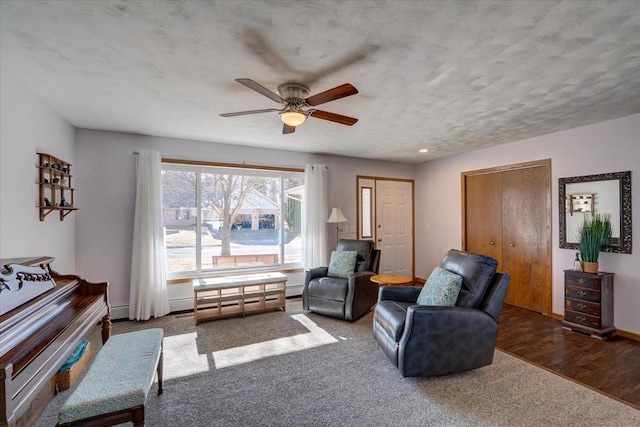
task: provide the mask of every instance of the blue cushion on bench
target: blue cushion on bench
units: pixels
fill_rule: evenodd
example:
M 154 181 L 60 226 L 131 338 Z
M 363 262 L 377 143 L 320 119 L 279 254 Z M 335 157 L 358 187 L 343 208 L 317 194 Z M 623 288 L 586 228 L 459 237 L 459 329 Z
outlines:
M 59 424 L 67 423 L 77 420 L 133 408 L 144 404 L 149 390 L 153 382 L 158 359 L 160 355 L 163 333 L 163 329 L 155 328 L 112 336 L 105 344 L 96 357 L 85 376 L 64 405 L 59 414 Z

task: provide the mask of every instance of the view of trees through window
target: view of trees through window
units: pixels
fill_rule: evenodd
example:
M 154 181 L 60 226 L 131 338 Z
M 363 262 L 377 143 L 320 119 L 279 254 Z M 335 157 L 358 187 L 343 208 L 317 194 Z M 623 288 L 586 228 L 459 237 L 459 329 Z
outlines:
M 302 208 L 304 189 L 304 173 L 188 166 L 164 164 L 162 174 L 164 221 L 167 258 L 167 269 L 169 273 L 197 272 L 209 270 L 260 267 L 273 265 L 302 263 Z

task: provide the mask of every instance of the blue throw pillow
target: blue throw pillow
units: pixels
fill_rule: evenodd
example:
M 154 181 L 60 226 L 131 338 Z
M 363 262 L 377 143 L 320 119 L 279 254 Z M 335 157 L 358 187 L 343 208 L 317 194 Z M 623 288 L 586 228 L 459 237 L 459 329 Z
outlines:
M 350 274 L 354 272 L 357 256 L 357 251 L 332 251 L 327 273 L 329 277 L 348 278 Z
M 454 306 L 461 288 L 462 282 L 462 277 L 440 267 L 436 267 L 431 274 L 420 293 L 417 299 L 417 304 L 421 305 L 440 306 Z

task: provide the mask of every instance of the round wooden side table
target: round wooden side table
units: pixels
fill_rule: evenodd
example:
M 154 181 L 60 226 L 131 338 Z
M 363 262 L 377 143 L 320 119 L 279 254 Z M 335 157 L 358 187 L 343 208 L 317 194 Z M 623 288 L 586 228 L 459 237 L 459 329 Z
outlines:
M 407 276 L 394 274 L 382 274 L 378 275 L 375 275 L 370 278 L 372 282 L 376 283 L 381 286 L 386 285 L 408 285 L 413 283 L 413 279 Z

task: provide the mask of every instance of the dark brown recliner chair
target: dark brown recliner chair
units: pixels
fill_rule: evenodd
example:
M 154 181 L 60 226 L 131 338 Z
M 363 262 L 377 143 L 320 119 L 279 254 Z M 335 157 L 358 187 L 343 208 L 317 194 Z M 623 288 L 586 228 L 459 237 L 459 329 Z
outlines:
M 319 267 L 305 271 L 305 279 L 303 293 L 303 309 L 350 321 L 356 320 L 368 312 L 376 302 L 379 288 L 378 284 L 371 282 L 370 278 L 378 272 L 380 257 L 380 251 L 375 249 L 373 241 L 367 240 L 360 240 L 340 239 L 337 246 L 336 251 L 354 251 L 358 253 L 356 261 L 355 271 L 348 278 L 327 277 L 328 267 Z
M 385 353 L 404 377 L 445 375 L 475 369 L 492 363 L 497 338 L 498 322 L 509 280 L 509 275 L 495 272 L 498 264 L 495 259 L 481 255 L 452 249 L 446 254 L 439 267 L 462 276 L 462 287 L 455 306 L 423 306 L 416 303 L 421 289 L 416 287 L 390 286 L 381 288 L 373 318 L 373 335 Z

